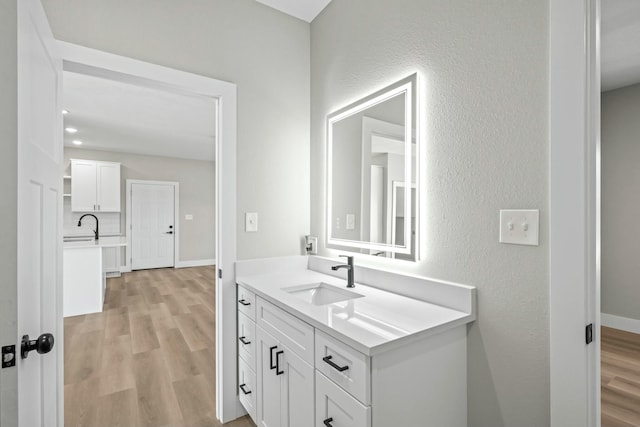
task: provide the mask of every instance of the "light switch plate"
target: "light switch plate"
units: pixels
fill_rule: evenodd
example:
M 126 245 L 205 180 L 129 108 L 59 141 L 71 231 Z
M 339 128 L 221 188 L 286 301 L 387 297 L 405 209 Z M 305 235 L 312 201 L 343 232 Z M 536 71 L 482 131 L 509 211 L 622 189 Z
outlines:
M 245 213 L 245 231 L 248 232 L 257 232 L 258 230 L 258 213 L 252 212 L 249 212 Z
M 539 210 L 500 210 L 500 233 L 499 240 L 501 243 L 536 246 L 539 246 Z
M 191 214 L 185 214 L 185 220 L 189 221 L 193 220 L 193 215 Z
M 346 214 L 346 230 L 354 230 L 355 228 L 355 214 Z

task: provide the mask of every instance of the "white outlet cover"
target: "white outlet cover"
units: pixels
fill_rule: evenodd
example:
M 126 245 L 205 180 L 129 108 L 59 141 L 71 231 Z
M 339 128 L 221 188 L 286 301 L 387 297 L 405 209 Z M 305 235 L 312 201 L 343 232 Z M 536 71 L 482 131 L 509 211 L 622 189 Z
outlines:
M 249 212 L 245 213 L 245 231 L 248 232 L 257 232 L 258 230 L 258 213 L 252 212 Z
M 193 215 L 191 214 L 185 214 L 185 220 L 189 221 L 193 220 Z
M 535 246 L 539 246 L 539 210 L 500 210 L 500 232 L 499 241 L 502 243 L 524 245 Z

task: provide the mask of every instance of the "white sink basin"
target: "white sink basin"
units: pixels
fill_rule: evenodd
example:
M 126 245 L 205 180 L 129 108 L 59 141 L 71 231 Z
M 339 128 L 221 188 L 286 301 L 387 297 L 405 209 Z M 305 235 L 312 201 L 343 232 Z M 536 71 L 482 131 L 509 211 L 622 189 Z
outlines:
M 323 282 L 315 283 L 284 288 L 282 290 L 299 298 L 310 304 L 317 305 L 324 305 L 359 298 L 365 296 L 346 289 L 336 287 Z

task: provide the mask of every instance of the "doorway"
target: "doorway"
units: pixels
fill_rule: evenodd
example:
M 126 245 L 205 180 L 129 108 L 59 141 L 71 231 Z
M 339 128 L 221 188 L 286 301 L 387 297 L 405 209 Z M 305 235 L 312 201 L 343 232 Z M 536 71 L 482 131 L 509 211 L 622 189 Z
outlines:
M 235 158 L 236 92 L 235 85 L 105 53 L 61 42 L 65 71 L 85 74 L 172 92 L 207 98 L 216 105 L 217 116 L 211 118 L 219 131 L 216 136 L 215 153 L 216 158 L 215 181 L 215 193 L 216 205 L 220 207 L 215 216 L 216 230 L 216 267 L 197 274 L 216 282 L 209 302 L 215 307 L 215 321 L 206 328 L 210 331 L 214 329 L 215 345 L 215 392 L 210 394 L 215 403 L 213 418 L 226 422 L 243 415 L 236 398 L 235 357 L 227 356 L 234 353 L 235 348 L 224 343 L 234 342 L 235 328 L 234 316 L 235 282 L 233 271 L 235 256 L 235 198 Z M 153 270 L 146 270 L 144 280 L 158 279 L 152 274 Z M 179 275 L 186 270 L 175 270 Z M 202 280 L 193 277 L 187 280 Z M 152 300 L 154 295 L 148 295 Z M 214 402 L 209 402 L 213 408 Z M 227 272 L 222 276 L 221 271 Z
M 127 206 L 126 225 L 125 229 L 130 231 L 130 254 L 131 270 L 135 270 L 174 267 L 179 255 L 179 237 L 178 216 L 180 211 L 179 206 L 179 183 L 174 182 L 127 180 L 126 185 L 127 191 L 126 202 Z

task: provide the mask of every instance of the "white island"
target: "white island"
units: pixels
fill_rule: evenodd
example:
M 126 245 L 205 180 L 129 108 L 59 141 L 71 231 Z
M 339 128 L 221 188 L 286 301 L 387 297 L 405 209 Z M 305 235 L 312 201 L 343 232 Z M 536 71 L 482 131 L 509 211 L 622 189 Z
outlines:
M 103 268 L 103 251 L 107 248 L 117 248 L 126 246 L 126 237 L 116 236 L 110 237 L 101 237 L 97 240 L 87 240 L 65 241 L 63 246 L 64 250 L 63 263 L 63 281 L 64 285 L 63 302 L 63 312 L 65 317 L 102 312 L 106 287 L 106 275 Z

